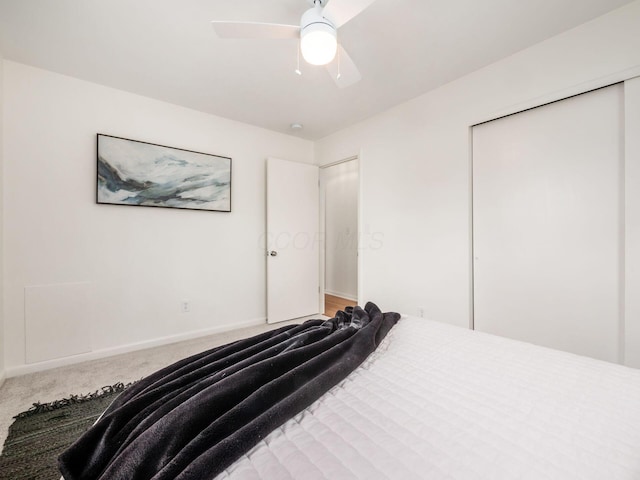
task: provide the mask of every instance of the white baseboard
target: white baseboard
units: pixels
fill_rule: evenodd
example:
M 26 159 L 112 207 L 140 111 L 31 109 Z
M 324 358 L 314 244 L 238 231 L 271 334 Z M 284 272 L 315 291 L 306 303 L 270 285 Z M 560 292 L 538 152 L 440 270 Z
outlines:
M 0 386 L 1 388 L 6 379 L 6 375 L 5 371 L 1 371 L 3 372 L 0 372 Z
M 266 323 L 266 317 L 243 321 L 232 324 L 228 324 L 184 333 L 125 345 L 98 350 L 82 354 L 30 364 L 8 367 L 4 373 L 0 378 L 10 378 L 27 374 L 75 364 L 109 357 L 122 354 L 170 344 L 216 334 L 264 324 Z
M 357 299 L 355 295 L 347 293 L 334 291 L 326 289 L 325 290 L 325 294 L 327 294 L 335 296 L 349 300 L 357 303 Z

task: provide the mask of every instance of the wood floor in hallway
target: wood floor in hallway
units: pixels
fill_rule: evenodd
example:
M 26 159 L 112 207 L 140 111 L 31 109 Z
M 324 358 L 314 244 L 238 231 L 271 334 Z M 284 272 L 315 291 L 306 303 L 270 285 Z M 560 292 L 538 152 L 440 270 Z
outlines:
M 350 306 L 355 306 L 357 302 L 329 294 L 325 294 L 325 304 L 324 315 L 333 318 L 338 310 L 344 310 L 345 307 Z

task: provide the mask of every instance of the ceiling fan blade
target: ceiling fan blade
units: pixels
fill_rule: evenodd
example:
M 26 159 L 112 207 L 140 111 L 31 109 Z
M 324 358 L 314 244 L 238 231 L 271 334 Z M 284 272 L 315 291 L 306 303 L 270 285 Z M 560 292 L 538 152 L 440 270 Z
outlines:
M 376 0 L 330 0 L 323 11 L 323 16 L 333 23 L 338 28 L 345 24 L 363 11 L 372 4 Z
M 253 22 L 212 21 L 211 23 L 215 32 L 219 38 L 234 39 L 298 39 L 300 35 L 300 26 Z
M 338 86 L 338 87 L 343 88 L 350 86 L 360 81 L 362 77 L 357 67 L 345 49 L 340 45 L 338 45 L 338 52 L 335 60 L 329 64 L 325 65 L 327 70 Z

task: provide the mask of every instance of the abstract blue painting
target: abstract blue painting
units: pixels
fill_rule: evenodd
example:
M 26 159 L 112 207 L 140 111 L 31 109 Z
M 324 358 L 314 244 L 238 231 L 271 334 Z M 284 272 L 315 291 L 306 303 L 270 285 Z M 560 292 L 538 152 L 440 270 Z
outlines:
M 97 203 L 108 204 L 164 207 L 231 212 L 231 158 L 180 149 L 100 134 L 97 135 Z

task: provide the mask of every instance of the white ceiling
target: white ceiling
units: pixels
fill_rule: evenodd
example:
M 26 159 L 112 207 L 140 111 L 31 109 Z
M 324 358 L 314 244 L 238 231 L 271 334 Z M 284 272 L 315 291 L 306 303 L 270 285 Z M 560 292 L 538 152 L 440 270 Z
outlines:
M 303 77 L 295 75 L 297 42 L 284 40 L 219 40 L 213 32 L 209 20 L 235 20 L 298 24 L 301 15 L 309 6 L 306 0 L 0 0 L 0 47 L 5 58 L 288 134 L 290 123 L 304 123 L 304 130 L 296 135 L 316 140 L 561 32 L 631 2 L 622 0 L 380 0 L 340 29 L 340 40 L 362 72 L 363 81 L 344 89 L 339 89 L 323 68 L 303 64 Z

